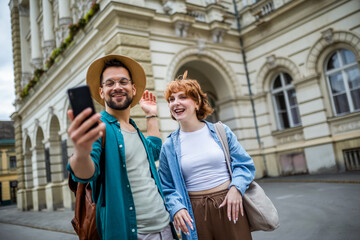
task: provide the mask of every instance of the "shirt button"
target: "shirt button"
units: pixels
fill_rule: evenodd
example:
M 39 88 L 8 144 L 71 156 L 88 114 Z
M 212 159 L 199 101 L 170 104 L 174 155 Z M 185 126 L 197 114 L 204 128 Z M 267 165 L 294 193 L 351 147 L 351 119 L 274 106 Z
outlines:
M 122 146 L 124 145 L 119 145 L 120 148 L 124 147 Z
M 132 229 L 132 232 L 135 232 L 135 229 Z
M 130 207 L 129 210 L 133 210 L 133 207 Z
M 125 168 L 125 164 L 123 164 L 124 169 Z
M 127 185 L 128 188 L 131 186 Z

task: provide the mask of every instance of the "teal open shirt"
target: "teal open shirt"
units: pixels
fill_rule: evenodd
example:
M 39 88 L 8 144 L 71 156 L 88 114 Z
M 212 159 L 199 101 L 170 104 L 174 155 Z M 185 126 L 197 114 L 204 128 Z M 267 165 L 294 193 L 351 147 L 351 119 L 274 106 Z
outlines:
M 123 136 L 120 129 L 120 126 L 116 118 L 104 111 L 103 110 L 101 120 L 106 124 L 105 159 L 105 207 L 101 206 L 104 200 L 102 196 L 103 187 L 100 190 L 100 196 L 97 205 L 97 225 L 99 233 L 102 238 L 107 240 L 116 239 L 132 239 L 137 240 L 137 225 L 135 207 L 129 180 L 127 174 L 125 156 L 125 146 Z M 155 162 L 159 157 L 162 142 L 160 138 L 150 136 L 145 138 L 139 130 L 133 120 L 130 119 L 130 123 L 134 126 L 144 144 L 146 152 L 148 157 L 151 173 L 162 197 L 164 199 L 159 178 L 157 172 Z M 71 174 L 74 181 L 85 183 L 91 182 L 92 189 L 95 189 L 96 180 L 100 173 L 100 168 L 99 163 L 101 152 L 101 137 L 93 145 L 91 157 L 95 165 L 95 172 L 92 178 L 86 180 L 77 178 L 68 164 L 67 169 Z

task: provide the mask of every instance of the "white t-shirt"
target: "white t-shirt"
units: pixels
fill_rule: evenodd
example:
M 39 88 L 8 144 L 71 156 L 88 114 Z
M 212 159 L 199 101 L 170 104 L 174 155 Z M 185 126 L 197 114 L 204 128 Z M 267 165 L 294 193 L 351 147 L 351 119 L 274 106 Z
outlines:
M 211 134 L 211 132 L 206 125 L 199 130 L 192 132 L 186 132 L 180 131 L 181 155 L 181 167 L 185 182 L 188 191 L 201 191 L 213 188 L 220 185 L 230 179 L 230 176 L 228 171 L 224 154 L 218 143 L 217 144 Z

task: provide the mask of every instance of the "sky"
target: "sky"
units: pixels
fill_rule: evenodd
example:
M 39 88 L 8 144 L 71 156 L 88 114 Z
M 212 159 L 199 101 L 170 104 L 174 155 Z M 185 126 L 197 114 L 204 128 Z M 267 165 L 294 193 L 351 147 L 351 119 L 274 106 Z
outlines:
M 15 99 L 14 79 L 12 53 L 11 25 L 10 14 L 10 10 L 8 4 L 9 0 L 0 0 L 0 44 L 1 48 L 0 59 L 0 120 L 11 120 L 10 116 L 15 110 L 13 103 L 14 103 Z

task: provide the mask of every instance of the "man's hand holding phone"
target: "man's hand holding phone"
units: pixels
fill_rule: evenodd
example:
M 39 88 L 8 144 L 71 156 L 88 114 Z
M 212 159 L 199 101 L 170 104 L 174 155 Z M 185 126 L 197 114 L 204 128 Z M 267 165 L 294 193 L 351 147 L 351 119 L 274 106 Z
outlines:
M 86 85 L 78 88 L 70 89 L 68 91 L 70 102 L 73 109 L 68 111 L 68 117 L 70 118 L 71 122 L 70 126 L 68 130 L 68 134 L 74 145 L 74 154 L 69 160 L 71 169 L 78 178 L 85 179 L 91 178 L 93 176 L 95 169 L 94 163 L 91 159 L 90 154 L 92 150 L 92 146 L 95 141 L 103 135 L 103 131 L 105 131 L 105 123 L 97 124 L 101 116 L 99 113 L 95 113 L 91 97 Z M 77 113 L 76 117 L 73 113 Z

